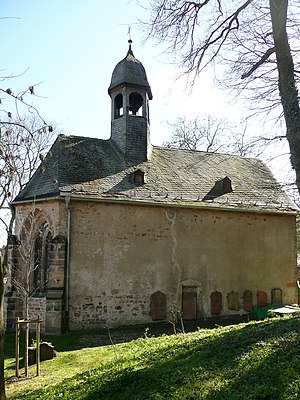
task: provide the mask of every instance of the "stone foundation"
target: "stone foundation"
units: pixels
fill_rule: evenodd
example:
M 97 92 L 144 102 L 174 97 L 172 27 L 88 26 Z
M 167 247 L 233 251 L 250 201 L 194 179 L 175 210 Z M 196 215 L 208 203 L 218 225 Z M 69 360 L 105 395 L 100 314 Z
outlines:
M 47 333 L 60 333 L 66 330 L 64 318 L 64 294 L 63 290 L 49 290 L 47 294 L 46 327 Z
M 38 316 L 41 321 L 42 319 L 41 326 L 41 332 L 45 333 L 46 327 L 46 297 L 33 297 L 30 299 L 29 306 L 29 312 L 30 318 L 32 321 L 37 320 Z M 30 330 L 35 332 L 36 328 L 36 324 L 30 324 Z

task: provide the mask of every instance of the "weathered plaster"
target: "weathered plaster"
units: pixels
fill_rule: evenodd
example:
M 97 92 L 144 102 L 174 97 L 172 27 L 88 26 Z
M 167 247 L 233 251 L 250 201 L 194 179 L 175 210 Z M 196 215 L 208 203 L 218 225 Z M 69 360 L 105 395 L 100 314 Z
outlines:
M 90 325 L 104 324 L 109 325 L 149 321 L 149 307 L 151 294 L 158 290 L 166 294 L 168 311 L 175 306 L 180 307 L 180 282 L 190 280 L 202 283 L 199 292 L 201 308 L 206 316 L 210 316 L 210 294 L 217 290 L 223 293 L 223 314 L 243 313 L 243 310 L 229 312 L 226 301 L 227 294 L 232 291 L 238 291 L 241 305 L 243 293 L 247 289 L 252 291 L 255 305 L 257 290 L 267 291 L 269 303 L 272 289 L 276 287 L 282 288 L 284 303 L 294 302 L 296 294 L 295 283 L 295 222 L 293 216 L 286 216 L 185 209 L 171 209 L 156 207 L 114 205 L 97 203 L 86 203 L 72 201 L 71 206 L 70 319 L 71 326 L 75 328 Z

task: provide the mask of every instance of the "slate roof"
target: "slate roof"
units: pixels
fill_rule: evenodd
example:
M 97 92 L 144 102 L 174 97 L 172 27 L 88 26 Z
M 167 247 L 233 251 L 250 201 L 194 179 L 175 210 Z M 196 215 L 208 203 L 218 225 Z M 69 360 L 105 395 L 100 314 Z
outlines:
M 130 45 L 128 52 L 125 58 L 118 63 L 115 67 L 113 71 L 110 85 L 108 90 L 109 94 L 111 93 L 114 88 L 121 84 L 130 84 L 145 87 L 147 91 L 150 100 L 153 98 L 150 86 L 147 77 L 145 69 L 141 62 L 135 58 Z
M 39 199 L 68 196 L 76 198 L 106 201 L 135 202 L 168 205 L 200 207 L 221 207 L 254 210 L 265 210 L 281 212 L 292 212 L 298 209 L 276 181 L 269 170 L 263 162 L 259 160 L 230 155 L 159 147 L 153 147 L 151 155 L 148 161 L 135 165 L 126 164 L 124 159 L 111 140 L 106 140 L 84 137 L 60 135 L 53 145 L 45 160 L 24 189 L 16 198 L 12 204 L 35 198 Z M 144 172 L 144 184 L 140 185 L 133 182 L 132 173 L 139 169 Z M 232 192 L 223 191 L 222 181 L 226 176 L 231 180 Z

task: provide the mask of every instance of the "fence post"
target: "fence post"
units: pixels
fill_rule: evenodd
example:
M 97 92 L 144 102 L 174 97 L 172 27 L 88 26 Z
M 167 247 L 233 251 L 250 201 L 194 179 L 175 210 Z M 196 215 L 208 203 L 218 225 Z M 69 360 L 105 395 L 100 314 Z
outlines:
M 27 378 L 28 374 L 28 356 L 29 338 L 29 320 L 27 319 L 25 320 L 24 318 L 25 328 L 25 354 L 24 358 L 25 366 L 25 375 Z
M 36 331 L 36 373 L 38 377 L 40 373 L 40 326 L 41 322 L 39 314 L 37 318 Z
M 17 317 L 16 324 L 16 336 L 15 343 L 16 361 L 16 368 L 15 373 L 16 371 L 16 377 L 19 378 L 19 336 L 20 332 L 19 325 L 19 317 Z

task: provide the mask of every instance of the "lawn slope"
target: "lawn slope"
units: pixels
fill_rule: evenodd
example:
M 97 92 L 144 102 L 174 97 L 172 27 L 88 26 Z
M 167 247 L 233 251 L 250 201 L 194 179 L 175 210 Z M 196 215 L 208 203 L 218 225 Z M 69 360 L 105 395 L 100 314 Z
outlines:
M 192 333 L 169 336 L 165 335 L 157 338 L 145 337 L 124 344 L 62 352 L 53 360 L 42 363 L 42 377 L 8 383 L 8 399 L 103 399 L 108 400 L 183 399 L 224 399 L 233 400 L 268 399 L 273 400 L 300 399 L 300 320 L 296 317 L 271 319 L 212 329 L 199 329 Z M 12 360 L 8 359 L 6 364 L 8 373 L 12 365 Z

